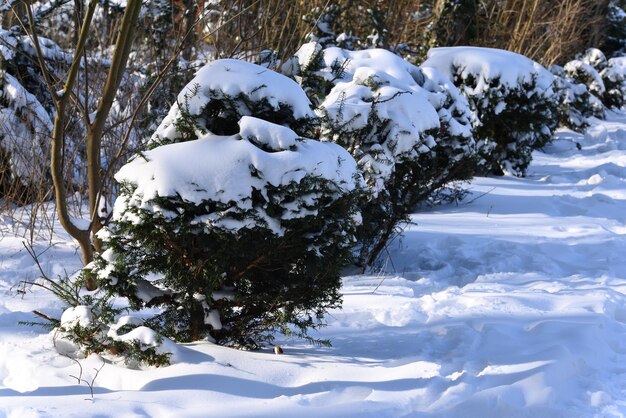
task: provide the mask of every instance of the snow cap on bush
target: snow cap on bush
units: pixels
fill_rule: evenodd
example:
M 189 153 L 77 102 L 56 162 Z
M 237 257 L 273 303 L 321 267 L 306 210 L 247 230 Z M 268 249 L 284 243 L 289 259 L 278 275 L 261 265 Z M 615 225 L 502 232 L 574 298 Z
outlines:
M 133 214 L 133 208 L 160 218 L 176 218 L 182 214 L 156 203 L 162 198 L 173 197 L 198 207 L 207 202 L 224 205 L 230 209 L 222 212 L 203 213 L 189 220 L 192 224 L 202 224 L 206 227 L 232 231 L 244 228 L 266 227 L 277 235 L 283 235 L 285 230 L 280 221 L 314 215 L 318 196 L 313 193 L 301 196 L 293 196 L 294 200 L 285 205 L 285 211 L 279 216 L 268 214 L 267 203 L 260 205 L 255 202 L 255 193 L 261 193 L 263 200 L 268 200 L 267 189 L 285 187 L 293 183 L 299 183 L 306 178 L 319 179 L 335 186 L 337 197 L 357 189 L 359 178 L 354 160 L 345 150 L 333 143 L 324 143 L 302 138 L 288 128 L 255 118 L 243 116 L 239 122 L 240 132 L 234 136 L 219 136 L 208 134 L 195 141 L 167 145 L 145 152 L 121 168 L 115 177 L 119 183 L 129 185 L 115 202 L 113 221 L 144 222 Z
M 564 66 L 565 75 L 576 82 L 586 85 L 591 94 L 595 95 L 597 97 L 601 97 L 605 92 L 605 88 L 603 80 L 598 70 L 586 62 L 577 59 L 569 62 Z
M 495 49 L 475 47 L 448 47 L 431 49 L 423 66 L 436 68 L 450 78 L 467 98 L 473 110 L 477 113 L 479 122 L 476 127 L 476 139 L 478 143 L 479 152 L 486 162 L 484 171 L 499 174 L 506 172 L 516 175 L 524 175 L 531 158 L 532 150 L 542 146 L 550 140 L 557 123 L 557 112 L 556 99 L 553 88 L 554 76 L 538 63 L 516 53 Z
M 309 123 L 315 116 L 311 109 L 309 100 L 300 87 L 291 79 L 261 66 L 233 59 L 224 59 L 211 62 L 200 69 L 193 80 L 180 92 L 177 101 L 151 138 L 152 146 L 195 139 L 207 133 L 219 135 L 232 135 L 238 132 L 237 124 L 242 116 L 252 116 L 292 128 L 300 134 L 306 133 Z
M 467 47 L 450 47 L 434 48 L 428 51 L 428 58 L 421 66 L 435 68 L 452 80 L 458 79 L 465 80 L 472 78 L 476 80 L 474 85 L 463 85 L 461 89 L 467 95 L 473 97 L 485 92 L 491 88 L 490 82 L 497 80 L 501 85 L 509 89 L 517 88 L 521 84 L 528 84 L 535 83 L 538 89 L 548 91 L 552 88 L 553 77 L 544 67 L 528 58 L 513 52 L 497 49 L 478 47 Z
M 594 48 L 588 48 L 585 52 L 577 55 L 575 59 L 581 61 L 584 63 L 589 65 L 599 72 L 606 68 L 608 62 L 606 57 L 604 53 L 600 49 Z

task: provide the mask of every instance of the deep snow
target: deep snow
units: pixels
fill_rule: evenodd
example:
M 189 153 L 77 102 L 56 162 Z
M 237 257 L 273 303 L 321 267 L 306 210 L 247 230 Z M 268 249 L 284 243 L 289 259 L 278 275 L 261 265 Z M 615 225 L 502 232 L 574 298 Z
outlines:
M 626 114 L 610 114 L 607 122 L 596 121 L 586 136 L 567 131 L 559 132 L 557 141 L 535 155 L 526 178 L 477 178 L 467 186 L 472 194 L 462 203 L 417 212 L 401 238 L 394 242 L 380 275 L 344 277 L 344 308 L 328 315 L 329 326 L 318 335 L 332 340 L 333 348 L 311 347 L 300 341 L 279 341 L 286 354 L 276 356 L 270 347 L 260 352 L 244 352 L 200 342 L 179 347 L 172 367 L 134 371 L 108 362 L 95 379 L 93 400 L 87 385 L 70 376 L 79 373 L 78 364 L 54 351 L 50 334 L 16 324 L 19 320 L 33 320 L 32 308 L 60 316 L 60 306 L 47 292 L 19 284 L 21 280 L 36 278 L 37 271 L 18 238 L 12 237 L 9 221 L 3 220 L 0 244 L 0 417 L 205 417 L 209 416 L 292 417 L 348 416 L 473 417 L 605 417 L 626 416 Z M 49 242 L 35 243 L 45 269 L 53 275 L 77 269 L 80 263 L 76 248 L 62 233 Z M 80 361 L 85 379 L 90 381 L 103 361 L 96 355 Z

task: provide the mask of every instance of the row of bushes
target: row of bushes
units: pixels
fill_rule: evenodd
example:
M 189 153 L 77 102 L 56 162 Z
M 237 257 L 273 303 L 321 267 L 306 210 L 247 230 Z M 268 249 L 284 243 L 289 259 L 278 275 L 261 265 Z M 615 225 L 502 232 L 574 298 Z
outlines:
M 467 47 L 434 49 L 420 68 L 383 49 L 351 51 L 309 43 L 282 66 L 283 75 L 258 65 L 235 60 L 218 60 L 205 65 L 179 95 L 177 101 L 150 140 L 148 150 L 138 155 L 115 175 L 121 186 L 110 225 L 99 234 L 107 249 L 85 271 L 97 277 L 102 291 L 127 297 L 132 309 L 160 308 L 142 323 L 179 342 L 204 338 L 232 346 L 255 347 L 272 340 L 275 331 L 310 339 L 306 331 L 323 325 L 323 315 L 328 309 L 340 306 L 340 272 L 350 262 L 370 267 L 398 226 L 417 205 L 451 182 L 486 174 L 524 175 L 534 150 L 547 144 L 559 122 L 583 130 L 589 116 L 602 116 L 607 106 L 621 107 L 614 91 L 625 87 L 619 59 L 605 60 L 596 49 L 552 73 L 529 59 L 507 51 Z

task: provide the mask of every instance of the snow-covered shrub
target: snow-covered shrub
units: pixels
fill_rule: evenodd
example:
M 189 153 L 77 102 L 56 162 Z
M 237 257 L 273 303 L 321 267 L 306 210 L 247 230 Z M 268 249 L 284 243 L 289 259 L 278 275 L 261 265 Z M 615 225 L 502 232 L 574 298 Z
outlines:
M 47 174 L 48 143 L 51 136 L 52 123 L 48 114 L 38 100 L 23 87 L 17 79 L 4 71 L 0 71 L 0 196 L 5 197 L 20 203 L 28 203 L 37 198 L 42 198 L 50 184 Z
M 589 48 L 584 52 L 576 55 L 576 61 L 580 61 L 590 66 L 598 72 L 600 72 L 605 69 L 608 63 L 607 59 L 604 53 L 600 50 L 596 48 Z
M 624 103 L 624 93 L 626 93 L 626 76 L 623 58 L 613 58 L 608 60 L 600 50 L 595 48 L 590 48 L 574 60 L 566 64 L 565 69 L 566 75 L 577 82 L 586 84 L 591 94 L 600 99 L 604 106 L 608 108 L 621 108 Z
M 33 322 L 26 322 L 22 324 L 41 326 L 50 329 L 55 349 L 62 355 L 74 358 L 84 358 L 94 353 L 102 355 L 115 362 L 120 361 L 133 368 L 143 365 L 160 366 L 169 364 L 177 350 L 175 344 L 147 327 L 141 318 L 122 314 L 124 309 L 114 306 L 115 299 L 110 291 L 103 289 L 89 292 L 84 289 L 86 277 L 82 275 L 54 279 L 44 276 L 34 284 L 48 290 L 57 297 L 65 308 L 59 320 L 36 311 L 37 315 L 45 319 L 47 323 Z
M 576 59 L 568 62 L 564 67 L 565 76 L 577 83 L 585 85 L 591 94 L 599 98 L 602 98 L 605 92 L 605 86 L 599 70 L 592 65 L 585 61 Z M 593 59 L 593 62 L 600 64 L 603 62 L 598 59 Z M 593 55 L 589 58 L 599 58 L 597 55 Z
M 220 343 L 252 347 L 272 338 L 274 330 L 307 338 L 307 330 L 321 325 L 324 312 L 340 305 L 340 269 L 348 262 L 355 239 L 354 234 L 359 219 L 357 205 L 361 180 L 353 158 L 339 146 L 303 138 L 287 126 L 277 125 L 277 121 L 301 126 L 300 121 L 309 117 L 308 100 L 300 88 L 287 78 L 252 64 L 227 60 L 208 64 L 180 95 L 185 99 L 187 112 L 176 105 L 156 133 L 160 142 L 170 142 L 140 154 L 115 175 L 121 186 L 109 230 L 101 235 L 108 250 L 97 258 L 90 274 L 97 274 L 103 286 L 129 298 L 132 308 L 161 307 L 162 311 L 148 322 L 150 326 L 177 340 L 186 341 L 207 337 Z M 236 127 L 228 126 L 229 135 L 216 135 L 207 128 L 222 132 L 218 121 L 229 121 L 238 118 Z M 255 117 L 242 114 L 258 108 L 264 109 Z M 205 78 L 218 70 L 222 79 Z M 222 113 L 207 111 L 224 107 L 233 105 Z M 238 97 L 240 101 L 224 100 L 225 96 Z
M 453 85 L 434 69 L 420 69 L 388 51 L 381 49 L 349 51 L 334 47 L 323 49 L 319 44 L 310 43 L 303 46 L 284 69 L 298 81 L 313 100 L 319 104 L 317 112 L 320 116 L 322 139 L 340 144 L 351 153 L 356 160 L 368 187 L 368 193 L 362 206 L 363 224 L 359 231 L 360 252 L 357 263 L 368 265 L 372 263 L 395 231 L 399 222 L 404 220 L 417 204 L 448 182 L 471 177 L 475 166 L 475 146 L 471 130 L 472 115 L 465 100 Z
M 605 88 L 605 91 L 602 100 L 605 106 L 609 108 L 621 109 L 625 104 L 626 90 L 626 58 L 622 57 L 616 57 L 608 60 L 606 67 L 602 70 L 601 74 Z
M 563 67 L 554 64 L 550 69 L 555 78 L 554 85 L 554 90 L 558 100 L 559 112 L 560 116 L 559 120 L 561 125 L 580 132 L 584 131 L 589 125 L 588 118 L 593 117 L 604 118 L 605 114 L 605 109 L 601 100 L 594 95 L 590 93 L 586 85 L 578 82 L 567 76 Z
M 554 78 L 547 70 L 531 60 L 518 54 L 502 50 L 474 47 L 433 48 L 428 52 L 429 59 L 422 65 L 435 68 L 450 78 L 467 98 L 472 109 L 476 112 L 479 122 L 475 129 L 475 135 L 480 155 L 486 161 L 482 172 L 497 174 L 507 173 L 523 176 L 532 158 L 532 150 L 541 147 L 551 140 L 553 131 L 558 122 L 558 115 L 556 99 L 553 88 Z
M 607 18 L 607 26 L 606 35 L 602 49 L 606 52 L 608 56 L 616 57 L 624 55 L 626 51 L 626 13 L 623 8 L 623 6 L 620 6 L 617 1 L 613 0 L 609 3 L 609 12 Z

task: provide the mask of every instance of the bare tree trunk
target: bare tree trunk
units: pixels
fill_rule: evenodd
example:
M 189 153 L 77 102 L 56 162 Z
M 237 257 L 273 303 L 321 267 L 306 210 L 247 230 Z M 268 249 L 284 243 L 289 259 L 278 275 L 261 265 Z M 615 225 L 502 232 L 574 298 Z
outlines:
M 92 237 L 95 249 L 100 252 L 102 248 L 101 240 L 95 235 L 102 227 L 99 211 L 99 206 L 102 190 L 102 171 L 100 160 L 101 143 L 105 124 L 120 84 L 130 52 L 141 7 L 141 0 L 134 0 L 128 2 L 122 21 L 115 47 L 113 56 L 103 91 L 93 122 L 88 126 L 87 139 L 88 181 Z
M 129 0 L 125 11 L 102 96 L 93 119 L 88 121 L 87 136 L 88 182 L 91 226 L 85 229 L 81 228 L 69 217 L 66 187 L 63 175 L 63 154 L 65 130 L 68 108 L 75 86 L 92 20 L 98 0 L 91 0 L 87 6 L 77 39 L 74 56 L 62 91 L 57 92 L 44 59 L 36 32 L 35 23 L 30 7 L 26 7 L 31 28 L 30 35 L 34 42 L 39 64 L 54 101 L 56 112 L 53 128 L 51 150 L 51 172 L 54 188 L 57 213 L 62 226 L 80 245 L 84 265 L 93 260 L 92 234 L 95 235 L 102 225 L 97 212 L 101 186 L 100 150 L 104 127 L 126 66 L 141 6 L 141 0 Z M 91 276 L 86 285 L 89 290 L 93 290 L 98 286 Z M 96 250 L 101 250 L 99 240 L 94 242 Z M 88 109 L 82 111 L 88 113 Z

